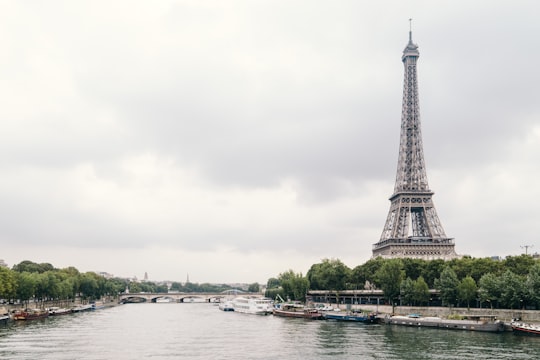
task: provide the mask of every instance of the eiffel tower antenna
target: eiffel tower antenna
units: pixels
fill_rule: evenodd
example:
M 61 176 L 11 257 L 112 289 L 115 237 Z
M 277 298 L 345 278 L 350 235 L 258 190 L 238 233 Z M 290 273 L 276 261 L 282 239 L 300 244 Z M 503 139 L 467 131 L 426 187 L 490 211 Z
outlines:
M 394 192 L 390 198 L 391 204 L 385 225 L 379 242 L 373 245 L 373 257 L 399 258 L 450 259 L 457 257 L 455 252 L 453 239 L 446 236 L 444 230 L 436 212 L 432 197 L 433 193 L 428 186 L 421 131 L 417 73 L 417 63 L 419 56 L 418 46 L 412 42 L 412 19 L 408 19 L 410 24 L 409 41 L 403 52 L 402 59 L 404 66 L 404 79 L 400 141 L 398 162 Z

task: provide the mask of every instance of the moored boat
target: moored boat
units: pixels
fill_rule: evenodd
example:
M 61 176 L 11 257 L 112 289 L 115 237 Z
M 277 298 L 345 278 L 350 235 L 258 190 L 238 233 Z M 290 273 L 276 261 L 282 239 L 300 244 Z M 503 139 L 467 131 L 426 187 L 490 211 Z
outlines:
M 277 308 L 274 309 L 273 313 L 275 316 L 288 317 L 310 319 L 317 320 L 324 319 L 323 314 L 318 310 L 314 308 L 308 308 L 301 304 L 291 303 L 293 304 L 282 304 Z
M 266 298 L 254 298 L 242 297 L 238 297 L 232 300 L 232 306 L 235 312 L 250 314 L 261 315 L 267 315 L 272 313 L 273 309 L 273 300 Z
M 13 320 L 33 320 L 45 318 L 49 316 L 49 312 L 44 310 L 38 309 L 25 309 L 27 310 L 22 310 L 16 311 L 13 315 Z
M 325 319 L 329 320 L 346 321 L 358 322 L 369 323 L 374 323 L 376 320 L 376 315 L 372 313 L 353 313 L 349 312 L 345 313 L 337 312 L 325 312 L 323 315 Z
M 511 322 L 511 326 L 514 334 L 523 335 L 525 335 L 540 336 L 540 325 L 539 325 L 524 323 L 518 320 L 514 320 Z
M 220 302 L 218 306 L 219 310 L 226 311 L 226 312 L 233 311 L 234 311 L 234 306 L 231 300 L 227 300 Z
M 176 300 L 170 297 L 160 297 L 154 300 L 156 301 L 154 302 L 159 303 L 175 303 L 176 301 Z
M 106 307 L 104 302 L 102 301 L 94 301 L 90 303 L 92 310 L 97 310 L 104 309 Z
M 94 304 L 82 304 L 78 306 L 77 306 L 72 309 L 72 312 L 77 312 L 90 311 L 95 309 Z
M 67 308 L 54 307 L 50 307 L 48 310 L 49 316 L 58 316 L 62 315 L 71 314 L 72 312 L 72 310 Z
M 0 307 L 0 324 L 6 324 L 11 318 L 9 314 L 9 313 L 5 307 Z
M 446 319 L 438 317 L 425 317 L 415 314 L 407 316 L 390 316 L 384 319 L 386 324 L 422 327 L 443 328 L 441 329 L 463 330 L 489 332 L 500 332 L 504 331 L 504 323 L 496 319 L 496 316 L 474 315 L 469 315 L 465 316 L 461 319 Z

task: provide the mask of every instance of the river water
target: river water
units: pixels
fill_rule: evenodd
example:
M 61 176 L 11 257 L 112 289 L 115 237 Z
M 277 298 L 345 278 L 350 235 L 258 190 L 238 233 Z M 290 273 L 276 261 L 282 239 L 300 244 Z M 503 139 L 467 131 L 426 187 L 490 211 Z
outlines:
M 135 359 L 331 359 L 540 359 L 540 338 L 518 336 L 511 333 L 498 334 L 393 326 L 282 318 L 271 316 L 259 316 L 220 311 L 216 306 L 209 304 L 148 304 L 128 304 L 100 310 L 26 322 L 16 322 L 0 327 L 0 359 L 100 360 Z

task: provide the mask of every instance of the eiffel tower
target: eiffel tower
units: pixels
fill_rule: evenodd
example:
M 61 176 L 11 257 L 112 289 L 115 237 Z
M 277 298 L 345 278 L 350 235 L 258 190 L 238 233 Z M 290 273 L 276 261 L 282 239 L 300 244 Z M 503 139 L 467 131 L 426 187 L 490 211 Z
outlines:
M 373 257 L 398 258 L 444 259 L 448 260 L 458 256 L 455 252 L 453 239 L 447 237 L 436 212 L 432 198 L 433 192 L 429 189 L 424 159 L 420 121 L 417 70 L 417 61 L 419 57 L 418 46 L 412 42 L 412 30 L 409 30 L 409 41 L 403 53 L 402 60 L 404 64 L 404 84 L 402 110 L 400 143 L 398 163 L 394 194 L 389 198 L 391 204 L 387 219 L 379 242 L 373 245 Z

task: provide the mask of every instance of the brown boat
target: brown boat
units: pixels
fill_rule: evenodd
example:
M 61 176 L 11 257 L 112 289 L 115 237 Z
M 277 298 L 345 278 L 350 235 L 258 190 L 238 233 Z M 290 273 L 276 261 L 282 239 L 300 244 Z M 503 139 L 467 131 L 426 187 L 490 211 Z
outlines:
M 47 311 L 42 310 L 38 309 L 28 309 L 24 310 L 21 310 L 14 313 L 13 318 L 15 320 L 32 320 L 45 318 L 49 316 L 49 312 Z
M 277 308 L 272 311 L 275 316 L 287 317 L 300 318 L 317 320 L 324 319 L 323 314 L 316 309 L 312 308 L 307 308 L 300 304 L 291 304 L 282 304 Z

